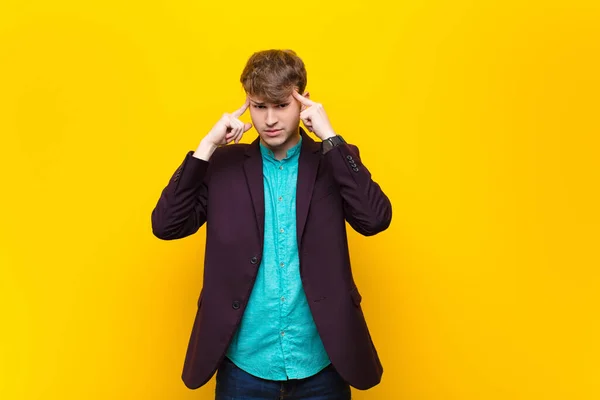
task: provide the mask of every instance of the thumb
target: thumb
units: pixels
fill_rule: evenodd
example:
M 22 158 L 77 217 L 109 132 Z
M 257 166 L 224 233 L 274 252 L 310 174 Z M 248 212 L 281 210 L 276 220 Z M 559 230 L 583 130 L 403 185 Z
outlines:
M 248 130 L 252 128 L 252 124 L 250 123 L 245 123 L 244 128 L 244 133 L 248 131 Z

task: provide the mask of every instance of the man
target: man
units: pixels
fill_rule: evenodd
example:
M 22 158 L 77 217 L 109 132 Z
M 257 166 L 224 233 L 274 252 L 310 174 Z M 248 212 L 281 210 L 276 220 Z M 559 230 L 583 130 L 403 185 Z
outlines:
M 383 371 L 360 306 L 361 297 L 352 277 L 345 222 L 362 235 L 374 235 L 386 229 L 391 221 L 391 203 L 360 160 L 358 149 L 335 132 L 322 105 L 311 100 L 305 89 L 307 80 L 304 63 L 293 51 L 269 50 L 252 54 L 240 78 L 247 95 L 245 104 L 232 114 L 224 114 L 200 143 L 195 152 L 190 151 L 165 188 L 152 214 L 153 233 L 159 238 L 166 240 L 182 238 L 194 233 L 207 222 L 204 280 L 182 375 L 185 385 L 193 389 L 204 385 L 218 369 L 216 399 L 264 399 L 273 398 L 338 400 L 350 398 L 350 385 L 359 389 L 367 389 L 379 383 Z M 239 144 L 241 137 L 253 126 L 238 119 L 248 109 L 259 137 L 251 144 Z M 316 143 L 300 126 L 300 121 L 321 140 Z

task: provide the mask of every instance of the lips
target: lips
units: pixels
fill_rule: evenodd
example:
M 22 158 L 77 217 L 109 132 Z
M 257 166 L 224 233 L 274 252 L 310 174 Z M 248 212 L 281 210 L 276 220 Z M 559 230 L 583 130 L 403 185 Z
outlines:
M 268 136 L 272 136 L 273 137 L 278 135 L 282 130 L 283 129 L 277 129 L 275 130 L 265 130 L 265 132 Z

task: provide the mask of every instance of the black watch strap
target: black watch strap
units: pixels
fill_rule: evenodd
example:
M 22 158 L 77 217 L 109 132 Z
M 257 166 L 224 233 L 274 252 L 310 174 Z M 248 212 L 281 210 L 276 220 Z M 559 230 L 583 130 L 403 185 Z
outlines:
M 322 154 L 325 154 L 335 147 L 336 147 L 342 144 L 347 143 L 346 142 L 341 135 L 337 135 L 324 140 L 323 140 L 321 144 L 321 148 Z

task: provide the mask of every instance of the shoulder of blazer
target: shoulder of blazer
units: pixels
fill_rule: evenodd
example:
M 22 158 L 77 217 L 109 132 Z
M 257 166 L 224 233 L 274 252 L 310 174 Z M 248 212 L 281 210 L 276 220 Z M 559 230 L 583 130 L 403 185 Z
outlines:
M 244 155 L 248 152 L 248 148 L 252 145 L 246 144 L 239 143 L 241 144 L 231 144 L 219 147 L 215 151 L 211 157 L 210 163 L 216 165 L 220 165 L 224 163 L 229 164 L 242 161 L 245 159 Z

